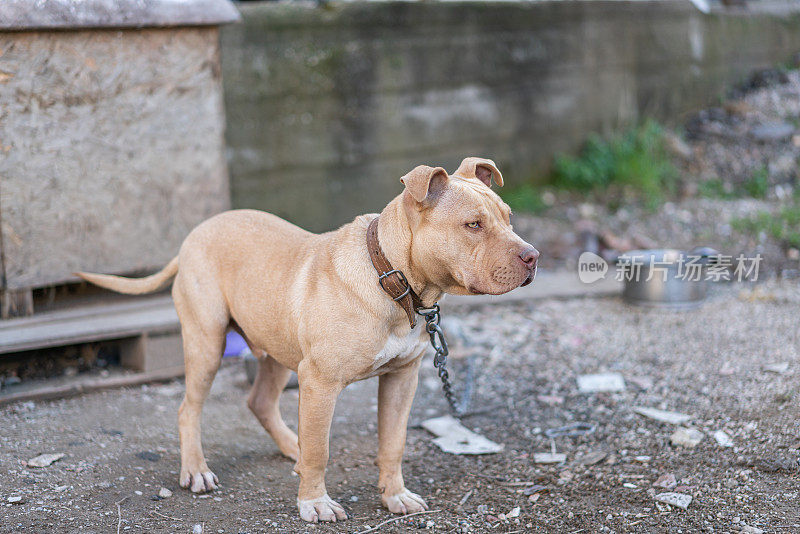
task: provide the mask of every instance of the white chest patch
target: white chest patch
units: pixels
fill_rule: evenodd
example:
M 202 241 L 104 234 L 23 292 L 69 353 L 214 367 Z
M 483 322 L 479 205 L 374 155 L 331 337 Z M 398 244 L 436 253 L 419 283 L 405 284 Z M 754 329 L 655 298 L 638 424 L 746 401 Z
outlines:
M 373 361 L 372 369 L 376 370 L 395 358 L 404 359 L 417 354 L 423 348 L 425 341 L 421 336 L 423 331 L 420 320 L 414 329 L 409 331 L 406 335 L 401 337 L 393 334 L 389 335 L 384 346 L 381 351 L 376 354 Z

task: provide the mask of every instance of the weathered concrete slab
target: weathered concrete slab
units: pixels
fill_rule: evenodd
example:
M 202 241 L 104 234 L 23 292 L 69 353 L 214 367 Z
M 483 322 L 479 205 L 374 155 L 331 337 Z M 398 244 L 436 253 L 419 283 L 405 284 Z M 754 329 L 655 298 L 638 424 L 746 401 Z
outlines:
M 453 169 L 465 155 L 485 155 L 498 162 L 511 185 L 540 175 L 554 153 L 576 149 L 590 132 L 605 132 L 649 114 L 666 120 L 706 103 L 753 68 L 773 65 L 800 49 L 800 19 L 795 12 L 777 16 L 759 13 L 755 6 L 747 14 L 701 14 L 688 2 L 579 1 L 575 2 L 454 3 L 421 2 L 329 4 L 325 9 L 298 3 L 240 3 L 244 22 L 222 29 L 222 51 L 228 124 L 227 134 L 234 206 L 266 209 L 315 231 L 325 230 L 352 219 L 356 214 L 379 210 L 401 187 L 397 179 L 417 164 L 430 163 Z
M 3 104 L 0 125 L 0 204 L 6 287 L 11 289 L 49 285 L 75 280 L 71 273 L 80 270 L 122 273 L 157 269 L 175 256 L 183 239 L 196 224 L 229 206 L 229 188 L 223 148 L 224 123 L 216 27 L 167 29 L 0 33 L 0 100 Z
M 239 13 L 229 0 L 82 0 L 78 3 L 74 0 L 48 0 L 44 2 L 32 0 L 3 0 L 0 4 L 0 30 L 66 29 L 95 28 L 133 28 L 175 26 L 197 26 L 225 24 L 239 20 Z

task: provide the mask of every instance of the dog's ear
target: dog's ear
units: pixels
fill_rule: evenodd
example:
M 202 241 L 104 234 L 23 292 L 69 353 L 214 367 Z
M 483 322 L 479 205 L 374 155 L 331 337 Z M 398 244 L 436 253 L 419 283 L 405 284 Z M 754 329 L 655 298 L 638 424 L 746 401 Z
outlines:
M 476 177 L 488 187 L 491 187 L 492 178 L 496 184 L 501 187 L 503 186 L 503 180 L 502 175 L 496 166 L 494 162 L 490 159 L 474 157 L 468 157 L 463 160 L 458 168 L 453 174 L 468 178 Z
M 407 192 L 418 202 L 422 202 L 438 194 L 444 186 L 449 178 L 447 172 L 441 167 L 432 167 L 425 165 L 420 165 L 401 178 L 401 182 L 405 185 Z

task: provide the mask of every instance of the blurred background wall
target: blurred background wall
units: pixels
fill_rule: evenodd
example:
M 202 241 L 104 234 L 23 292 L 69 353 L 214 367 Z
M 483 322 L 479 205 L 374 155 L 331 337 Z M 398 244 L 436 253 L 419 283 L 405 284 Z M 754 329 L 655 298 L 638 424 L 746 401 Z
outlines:
M 356 214 L 378 210 L 401 189 L 398 178 L 419 163 L 443 165 L 451 171 L 466 154 L 494 157 L 510 185 L 540 177 L 556 152 L 575 150 L 590 132 L 606 132 L 644 117 L 673 118 L 719 99 L 724 87 L 743 78 L 752 68 L 776 64 L 800 48 L 800 16 L 770 12 L 774 4 L 758 1 L 748 10 L 726 11 L 721 6 L 706 16 L 684 1 L 578 1 L 521 3 L 354 3 L 333 5 L 254 3 L 239 4 L 243 22 L 222 29 L 222 60 L 227 120 L 227 142 L 233 206 L 265 209 L 313 230 L 325 230 L 351 220 Z

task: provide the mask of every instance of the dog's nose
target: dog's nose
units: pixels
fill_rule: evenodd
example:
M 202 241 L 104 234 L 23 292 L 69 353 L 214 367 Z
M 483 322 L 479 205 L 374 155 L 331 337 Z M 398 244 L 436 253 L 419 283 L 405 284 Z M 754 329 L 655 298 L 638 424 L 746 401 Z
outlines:
M 532 246 L 523 250 L 519 255 L 519 257 L 524 264 L 531 270 L 535 267 L 539 256 L 538 250 Z

